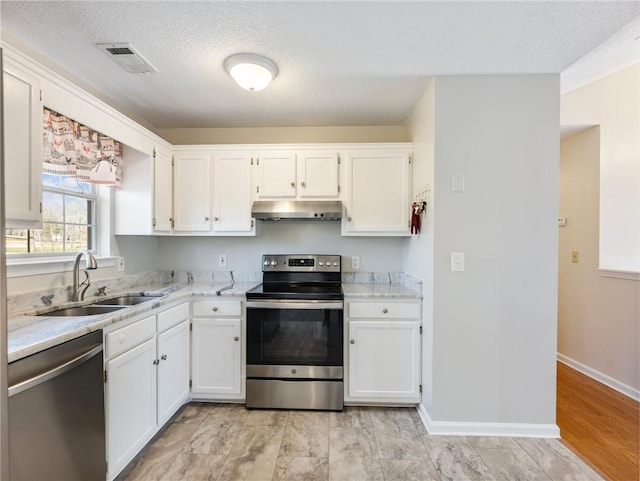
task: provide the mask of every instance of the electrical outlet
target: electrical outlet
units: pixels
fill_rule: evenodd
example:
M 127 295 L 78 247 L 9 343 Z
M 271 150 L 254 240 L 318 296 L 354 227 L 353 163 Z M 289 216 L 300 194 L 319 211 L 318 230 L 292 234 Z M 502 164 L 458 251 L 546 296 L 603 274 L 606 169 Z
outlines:
M 218 256 L 218 267 L 227 267 L 227 256 L 224 254 L 222 254 Z
M 125 271 L 125 259 L 123 256 L 119 256 L 117 260 L 117 270 L 118 272 L 122 272 Z
M 571 259 L 572 263 L 579 263 L 579 251 L 572 251 L 571 254 Z
M 451 253 L 451 271 L 454 272 L 460 272 L 464 271 L 464 253 L 462 252 L 455 252 Z
M 360 267 L 360 257 L 358 256 L 352 256 L 351 259 L 351 265 L 352 269 L 359 269 Z

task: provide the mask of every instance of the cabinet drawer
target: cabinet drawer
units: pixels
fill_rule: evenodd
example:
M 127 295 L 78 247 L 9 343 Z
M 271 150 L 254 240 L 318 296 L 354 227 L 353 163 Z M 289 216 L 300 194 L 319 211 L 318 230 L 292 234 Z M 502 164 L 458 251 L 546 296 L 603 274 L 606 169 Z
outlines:
M 180 323 L 189 317 L 189 303 L 184 303 L 161 312 L 157 316 L 157 328 L 158 332 L 161 332 Z
M 420 306 L 416 303 L 390 303 L 378 302 L 374 303 L 356 302 L 349 302 L 348 315 L 351 318 L 378 318 L 383 319 L 387 318 L 404 319 L 420 319 Z
M 154 315 L 145 318 L 130 325 L 106 334 L 105 347 L 106 358 L 111 358 L 154 336 L 156 325 L 156 316 Z
M 221 301 L 215 300 L 213 301 L 197 301 L 193 303 L 193 317 L 240 317 L 242 312 L 241 305 L 241 301 Z

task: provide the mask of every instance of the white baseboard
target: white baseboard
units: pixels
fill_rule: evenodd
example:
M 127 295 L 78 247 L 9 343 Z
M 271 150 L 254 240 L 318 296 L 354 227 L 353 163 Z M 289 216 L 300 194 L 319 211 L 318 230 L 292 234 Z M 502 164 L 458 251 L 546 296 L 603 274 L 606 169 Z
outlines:
M 558 361 L 605 385 L 636 401 L 640 402 L 640 390 L 628 385 L 613 378 L 582 363 L 562 354 L 557 353 L 557 357 Z
M 560 431 L 557 425 L 553 424 L 504 423 L 464 422 L 433 421 L 424 405 L 420 403 L 417 408 L 419 415 L 429 434 L 438 435 L 479 436 L 514 437 L 556 438 L 560 438 Z

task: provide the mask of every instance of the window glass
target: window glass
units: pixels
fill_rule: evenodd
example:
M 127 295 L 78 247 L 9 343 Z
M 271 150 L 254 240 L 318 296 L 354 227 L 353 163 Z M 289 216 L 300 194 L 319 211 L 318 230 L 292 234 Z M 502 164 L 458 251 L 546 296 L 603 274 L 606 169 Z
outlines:
M 42 177 L 43 184 L 42 203 L 42 229 L 7 229 L 5 235 L 7 254 L 51 254 L 72 253 L 82 250 L 95 250 L 95 223 L 96 193 L 93 185 L 71 177 L 45 173 Z

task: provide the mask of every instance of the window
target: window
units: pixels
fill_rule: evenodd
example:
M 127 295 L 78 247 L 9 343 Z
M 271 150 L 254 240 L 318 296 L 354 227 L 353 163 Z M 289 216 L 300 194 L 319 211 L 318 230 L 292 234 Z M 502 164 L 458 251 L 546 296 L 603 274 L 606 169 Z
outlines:
M 72 177 L 43 173 L 42 178 L 43 183 L 42 202 L 42 229 L 6 229 L 6 254 L 51 254 L 74 253 L 80 250 L 95 250 L 96 227 L 95 222 L 96 198 L 96 191 L 94 185 Z

